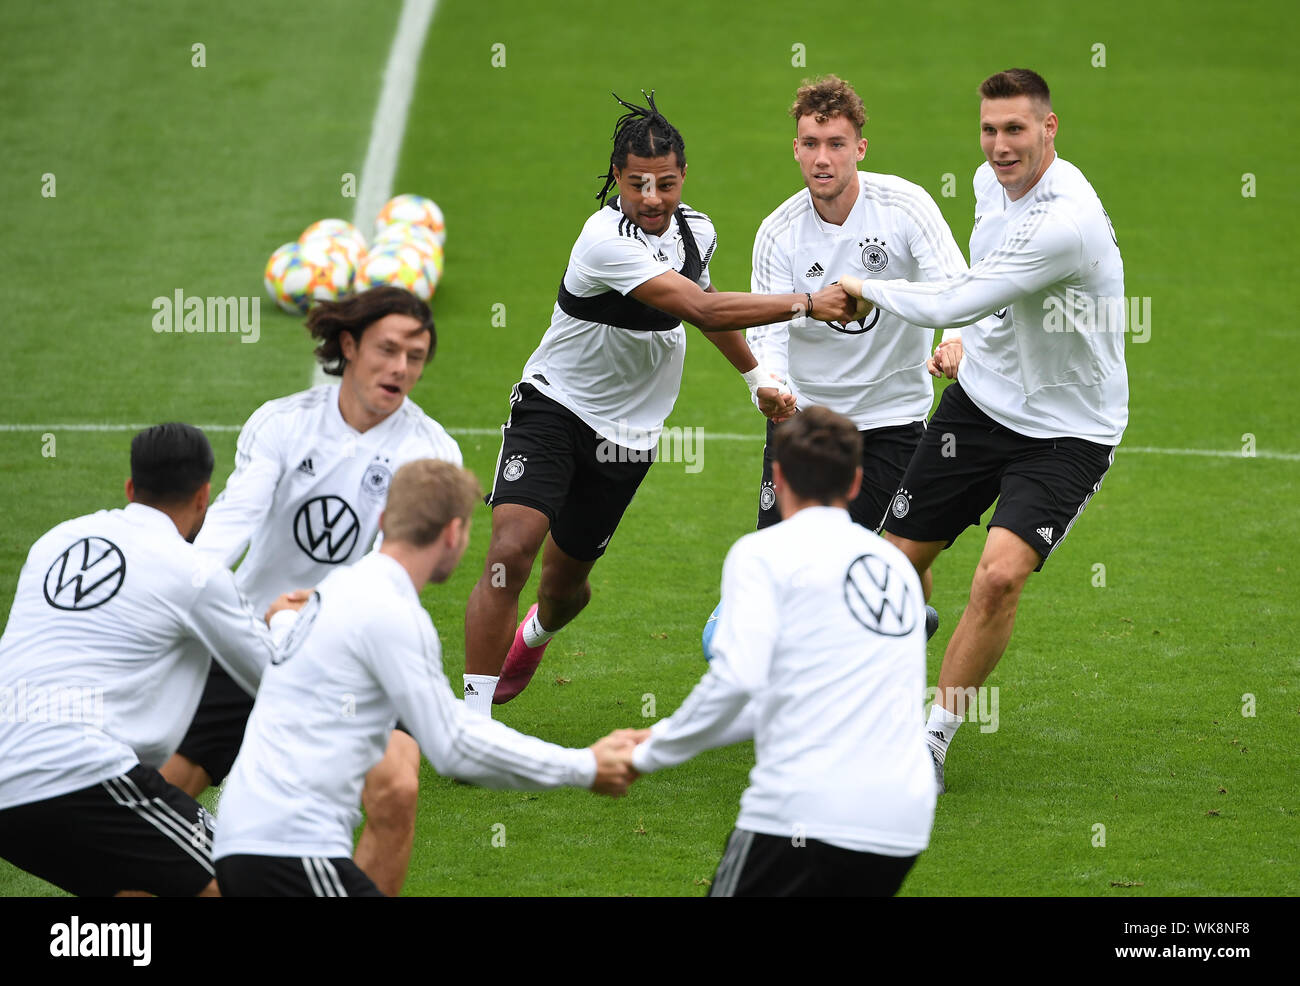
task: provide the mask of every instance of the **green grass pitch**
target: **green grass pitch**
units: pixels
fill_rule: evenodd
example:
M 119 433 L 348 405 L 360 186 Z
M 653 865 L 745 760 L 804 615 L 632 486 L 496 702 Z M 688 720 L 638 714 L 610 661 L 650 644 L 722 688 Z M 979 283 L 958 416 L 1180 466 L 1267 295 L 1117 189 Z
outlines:
M 976 84 L 993 71 L 1023 64 L 1047 76 L 1062 124 L 1056 148 L 1092 180 L 1117 227 L 1130 296 L 1152 299 L 1148 341 L 1128 340 L 1132 420 L 1110 475 L 1062 549 L 1027 587 L 1010 649 L 988 684 L 999 687 L 999 729 L 965 726 L 954 744 L 930 846 L 902 888 L 905 895 L 1288 895 L 1300 890 L 1295 865 L 1300 668 L 1297 653 L 1300 409 L 1290 379 L 1300 173 L 1290 147 L 1300 94 L 1291 59 L 1300 13 L 1282 0 L 1250 5 L 1102 0 L 1071 8 L 1017 0 L 991 8 L 932 2 L 850 5 L 827 27 L 804 5 L 764 2 L 741 13 L 719 0 L 662 8 L 441 1 L 424 50 L 395 189 L 431 195 L 444 207 L 448 229 L 446 274 L 435 301 L 440 350 L 413 397 L 460 438 L 468 466 L 489 483 L 509 389 L 546 326 L 558 279 L 605 170 L 616 107 L 609 94 L 651 89 L 688 144 L 687 203 L 713 216 L 721 235 L 712 275 L 720 289 L 747 289 L 752 235 L 766 214 L 800 186 L 786 110 L 801 79 L 833 70 L 855 83 L 868 105 L 868 170 L 899 174 L 928 188 L 964 247 L 971 229 L 971 174 L 979 162 Z M 344 175 L 359 175 L 399 2 L 232 3 L 206 12 L 156 0 L 126 5 L 35 5 L 10 11 L 0 38 L 0 180 L 9 228 L 2 244 L 8 381 L 0 408 L 0 602 L 7 606 L 31 541 L 60 520 L 121 502 L 130 433 L 56 427 L 170 420 L 237 427 L 260 402 L 307 386 L 310 350 L 299 324 L 262 299 L 261 340 L 153 332 L 154 297 L 260 295 L 264 258 L 316 218 L 352 215 Z M 703 670 L 698 633 L 715 602 L 725 549 L 753 526 L 763 426 L 733 370 L 693 331 L 682 394 L 669 424 L 705 430 L 703 469 L 657 464 L 595 573 L 591 607 L 556 639 L 533 686 L 497 716 L 514 727 L 572 746 L 673 711 Z M 579 792 L 497 793 L 457 785 L 425 769 L 408 895 L 703 895 L 732 824 L 753 752 L 742 744 L 642 781 L 620 802 Z M 462 665 L 464 604 L 482 563 L 490 520 L 484 508 L 459 574 L 425 594 L 454 682 Z M 972 528 L 935 566 L 935 597 L 944 625 L 930 648 L 931 683 L 962 608 L 984 533 Z M 0 861 L 0 896 L 58 893 Z M 221 486 L 233 465 L 234 432 L 212 431 Z

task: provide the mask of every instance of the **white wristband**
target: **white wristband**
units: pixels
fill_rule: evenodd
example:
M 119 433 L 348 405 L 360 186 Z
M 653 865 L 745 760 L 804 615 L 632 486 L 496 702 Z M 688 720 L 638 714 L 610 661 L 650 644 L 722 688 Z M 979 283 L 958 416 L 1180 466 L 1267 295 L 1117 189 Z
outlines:
M 777 389 L 779 394 L 790 394 L 789 386 L 760 363 L 750 370 L 741 374 L 749 388 L 752 400 L 757 407 L 758 403 L 757 389 L 761 387 L 773 387 Z
M 773 386 L 773 376 L 760 362 L 753 369 L 743 372 L 742 376 L 753 395 L 760 386 Z

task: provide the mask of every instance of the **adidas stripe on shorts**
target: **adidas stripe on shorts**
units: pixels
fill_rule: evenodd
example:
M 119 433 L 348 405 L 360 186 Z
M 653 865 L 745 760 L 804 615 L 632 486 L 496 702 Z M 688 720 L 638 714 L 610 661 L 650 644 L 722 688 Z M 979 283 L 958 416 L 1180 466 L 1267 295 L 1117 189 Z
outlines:
M 216 862 L 217 879 L 222 895 L 228 897 L 380 897 L 384 896 L 362 870 L 349 858 L 257 856 L 246 853 L 220 857 Z
M 124 774 L 65 795 L 0 810 L 0 857 L 76 896 L 107 897 L 124 890 L 143 891 L 158 896 L 196 896 L 215 876 L 212 858 L 213 817 L 192 798 L 163 779 L 156 769 L 138 764 Z
M 987 527 L 1006 527 L 1040 554 L 1039 570 L 1061 542 L 1099 487 L 1114 458 L 1114 448 L 1074 437 L 1031 438 L 1002 426 L 974 404 L 956 382 L 948 386 L 905 472 L 885 518 L 884 531 L 912 540 L 953 542 L 968 526 L 973 526 L 996 499 L 997 506 Z

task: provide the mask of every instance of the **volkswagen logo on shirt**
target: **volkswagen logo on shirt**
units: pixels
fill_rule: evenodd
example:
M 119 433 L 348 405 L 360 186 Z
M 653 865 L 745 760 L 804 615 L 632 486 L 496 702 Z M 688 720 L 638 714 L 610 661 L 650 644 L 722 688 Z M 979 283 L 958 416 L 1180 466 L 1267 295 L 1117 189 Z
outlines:
M 356 514 L 348 503 L 338 496 L 328 495 L 307 500 L 299 509 L 294 519 L 294 535 L 296 543 L 313 560 L 327 564 L 339 564 L 346 561 L 355 547 L 360 531 L 360 524 Z
M 116 595 L 124 582 L 126 567 L 124 555 L 116 545 L 104 538 L 92 536 L 78 540 L 57 557 L 47 572 L 44 583 L 45 600 L 56 609 L 74 611 L 90 610 L 104 604 Z
M 910 633 L 916 624 L 917 608 L 904 578 L 893 570 L 886 560 L 871 554 L 864 554 L 855 559 L 847 570 L 844 583 L 844 599 L 854 618 L 869 631 L 886 636 L 901 637 Z
M 872 329 L 878 323 L 881 309 L 874 306 L 869 316 L 847 323 L 842 323 L 834 321 L 828 323 L 835 331 L 847 334 L 862 334 Z

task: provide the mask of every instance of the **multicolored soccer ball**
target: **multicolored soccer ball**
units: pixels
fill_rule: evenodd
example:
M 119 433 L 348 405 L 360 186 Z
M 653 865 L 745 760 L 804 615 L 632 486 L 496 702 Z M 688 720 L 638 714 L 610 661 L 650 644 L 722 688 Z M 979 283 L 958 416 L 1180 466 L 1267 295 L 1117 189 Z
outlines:
M 353 267 L 357 266 L 367 249 L 364 237 L 354 225 L 342 219 L 331 218 L 318 221 L 309 226 L 300 236 L 298 242 L 302 244 L 318 240 L 330 241 L 343 249 Z
M 336 300 L 350 289 L 351 266 L 342 250 L 327 241 L 314 240 L 306 244 L 295 242 L 283 244 L 270 257 L 264 272 L 264 284 L 269 295 L 282 310 L 292 314 L 305 314 L 315 300 Z
M 381 228 L 375 238 L 375 247 L 392 244 L 412 246 L 426 256 L 433 263 L 436 273 L 436 278 L 440 280 L 443 272 L 444 264 L 444 250 L 431 230 L 427 227 L 404 222 L 397 222 Z
M 378 245 L 367 254 L 356 273 L 354 284 L 355 290 L 359 293 L 381 284 L 388 284 L 404 288 L 427 302 L 432 298 L 437 282 L 436 272 L 431 261 L 416 248 L 408 244 L 385 243 Z
M 429 198 L 412 194 L 402 194 L 395 197 L 385 204 L 378 214 L 376 225 L 376 233 L 381 232 L 385 226 L 403 222 L 426 227 L 434 234 L 439 246 L 445 246 L 446 233 L 443 213 L 437 204 Z

